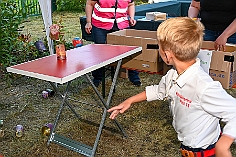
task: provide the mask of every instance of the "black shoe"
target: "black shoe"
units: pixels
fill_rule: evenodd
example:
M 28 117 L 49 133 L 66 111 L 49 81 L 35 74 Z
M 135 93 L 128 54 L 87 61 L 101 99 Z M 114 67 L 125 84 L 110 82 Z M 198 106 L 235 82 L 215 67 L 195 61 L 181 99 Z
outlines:
M 134 86 L 139 87 L 142 85 L 140 81 L 134 81 L 136 82 L 132 82 Z

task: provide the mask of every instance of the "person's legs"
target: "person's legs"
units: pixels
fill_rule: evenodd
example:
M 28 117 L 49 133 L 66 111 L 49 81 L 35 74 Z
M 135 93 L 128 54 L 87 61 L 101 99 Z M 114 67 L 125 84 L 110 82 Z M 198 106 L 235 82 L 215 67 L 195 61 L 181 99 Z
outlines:
M 93 26 L 93 33 L 94 43 L 97 44 L 105 44 L 106 42 L 106 36 L 108 31 L 104 29 L 96 28 L 98 27 Z M 94 79 L 93 78 L 93 82 L 94 84 L 97 88 L 102 80 L 102 68 L 92 71 L 92 75 Z
M 135 70 L 128 70 L 128 73 L 129 81 L 133 83 L 133 85 L 137 86 L 141 86 L 141 84 L 139 76 L 139 72 Z
M 97 44 L 105 44 L 106 42 L 106 38 L 108 33 L 114 32 L 113 28 L 112 30 L 107 30 L 95 27 L 94 25 L 93 27 L 93 33 L 94 43 Z M 140 86 L 141 84 L 139 76 L 139 72 L 134 70 L 129 70 L 128 73 L 129 80 L 136 86 Z M 96 87 L 98 87 L 100 83 L 102 80 L 102 68 L 101 68 L 99 69 L 98 69 L 92 72 L 92 76 L 94 77 L 93 82 Z
M 108 31 L 108 30 L 103 29 L 95 27 L 94 25 L 92 28 L 93 33 L 92 36 L 93 34 L 94 43 L 97 44 L 105 44 L 106 42 L 106 38 Z
M 204 37 L 204 41 L 215 41 L 216 40 L 218 36 L 218 32 L 217 31 L 213 31 L 211 30 L 205 29 L 204 34 L 205 32 Z
M 214 41 L 224 32 L 222 31 L 214 31 L 206 29 L 205 28 L 204 34 L 205 32 L 204 39 L 206 41 Z M 236 33 L 232 35 L 227 39 L 227 43 L 236 44 Z
M 227 43 L 236 44 L 236 33 L 232 35 L 228 38 Z

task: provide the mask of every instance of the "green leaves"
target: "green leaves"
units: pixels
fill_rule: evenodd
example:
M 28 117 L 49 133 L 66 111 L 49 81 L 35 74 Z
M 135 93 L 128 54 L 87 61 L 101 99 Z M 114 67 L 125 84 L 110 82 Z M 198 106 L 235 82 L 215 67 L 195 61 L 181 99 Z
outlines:
M 57 10 L 60 11 L 71 11 L 84 12 L 85 10 L 86 0 L 57 0 L 56 2 L 57 6 Z
M 13 46 L 16 41 L 17 43 L 17 38 L 18 34 L 17 30 L 19 25 L 21 21 L 20 17 L 18 15 L 16 5 L 14 1 L 13 0 L 10 0 L 6 1 L 0 1 L 0 43 L 1 46 L 0 51 L 0 62 L 3 64 L 9 63 L 9 51 L 10 53 L 13 49 Z
M 34 44 L 35 43 L 30 40 L 31 35 L 29 34 L 23 35 L 25 34 L 19 34 L 18 29 L 19 31 L 19 26 L 23 21 L 23 15 L 21 9 L 17 8 L 17 3 L 13 0 L 8 0 L 6 1 L 0 0 L 0 46 L 0 69 L 6 68 L 6 67 L 24 62 L 48 55 L 49 55 L 49 52 L 39 52 L 34 45 Z M 0 70 L 5 72 L 7 72 L 4 70 Z M 7 76 L 9 75 L 4 75 Z

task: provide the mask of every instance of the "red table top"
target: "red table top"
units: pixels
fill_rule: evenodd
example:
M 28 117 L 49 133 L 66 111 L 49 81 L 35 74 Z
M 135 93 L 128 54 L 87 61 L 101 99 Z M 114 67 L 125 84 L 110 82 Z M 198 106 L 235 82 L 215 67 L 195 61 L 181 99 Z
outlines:
M 58 60 L 55 54 L 45 57 L 31 61 L 20 64 L 13 66 L 7 68 L 7 71 L 36 78 L 44 80 L 62 84 L 67 82 L 92 71 L 110 64 L 131 55 L 136 53 L 142 50 L 141 47 L 133 46 L 110 45 L 106 44 L 92 44 L 72 49 L 67 51 L 66 54 L 67 57 L 66 60 Z

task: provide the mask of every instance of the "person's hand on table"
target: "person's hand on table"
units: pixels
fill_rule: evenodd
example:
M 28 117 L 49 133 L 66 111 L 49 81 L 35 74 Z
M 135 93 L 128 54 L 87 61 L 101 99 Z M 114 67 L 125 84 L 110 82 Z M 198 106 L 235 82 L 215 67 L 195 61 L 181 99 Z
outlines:
M 108 110 L 108 112 L 112 112 L 109 118 L 111 119 L 115 119 L 116 116 L 120 113 L 121 114 L 125 112 L 131 105 L 131 103 L 127 100 L 123 102 L 117 106 L 113 107 Z
M 85 26 L 85 31 L 89 34 L 91 34 L 92 26 L 91 22 L 87 22 Z

